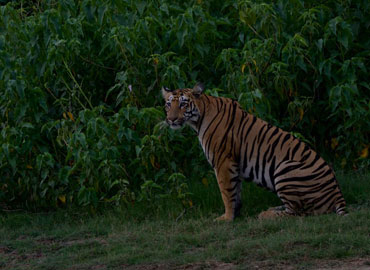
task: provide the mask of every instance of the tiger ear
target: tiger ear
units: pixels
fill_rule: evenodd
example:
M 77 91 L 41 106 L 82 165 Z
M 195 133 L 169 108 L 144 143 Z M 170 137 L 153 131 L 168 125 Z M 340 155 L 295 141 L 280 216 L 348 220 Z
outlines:
M 204 84 L 199 82 L 197 83 L 195 83 L 197 84 L 193 87 L 192 92 L 195 97 L 199 97 L 202 93 L 204 90 Z
M 168 88 L 163 86 L 161 90 L 163 98 L 166 99 L 168 96 L 172 91 Z

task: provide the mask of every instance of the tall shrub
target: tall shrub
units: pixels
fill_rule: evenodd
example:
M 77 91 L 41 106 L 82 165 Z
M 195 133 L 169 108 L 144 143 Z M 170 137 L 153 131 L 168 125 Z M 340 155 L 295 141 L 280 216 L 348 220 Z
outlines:
M 17 0 L 0 7 L 0 200 L 8 205 L 49 208 L 72 204 L 96 207 L 103 203 L 120 202 L 132 203 L 138 200 L 152 201 L 160 197 L 172 198 L 187 202 L 186 178 L 197 180 L 208 174 L 209 169 L 192 131 L 186 127 L 180 133 L 169 130 L 161 124 L 164 116 L 159 88 L 163 85 L 171 88 L 190 87 L 197 81 L 204 81 L 210 94 L 227 96 L 238 99 L 245 109 L 295 134 L 308 142 L 331 161 L 345 167 L 368 167 L 369 129 L 369 26 L 369 1 L 327 1 L 321 5 L 314 1 L 170 1 L 166 0 L 138 1 L 69 0 L 27 1 Z

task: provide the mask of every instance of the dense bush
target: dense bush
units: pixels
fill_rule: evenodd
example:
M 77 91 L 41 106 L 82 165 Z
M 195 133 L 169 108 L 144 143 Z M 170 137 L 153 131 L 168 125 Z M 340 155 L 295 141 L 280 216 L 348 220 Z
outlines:
M 7 205 L 23 205 L 31 208 L 63 206 L 67 204 L 86 205 L 97 207 L 99 203 L 120 202 L 133 203 L 138 200 L 152 200 L 159 197 L 180 199 L 187 205 L 187 179 L 207 177 L 210 169 L 191 130 L 186 128 L 180 132 L 172 132 L 161 123 L 164 117 L 159 89 L 163 84 L 171 88 L 190 87 L 197 81 L 203 81 L 211 94 L 233 97 L 239 101 L 245 109 L 289 131 L 307 141 L 328 159 L 346 168 L 369 166 L 368 156 L 370 125 L 369 109 L 370 89 L 368 71 L 370 56 L 370 5 L 368 1 L 326 1 L 324 5 L 313 1 L 164 1 L 135 1 L 71 0 L 25 1 L 17 0 L 0 7 L 0 117 L 1 121 L 0 150 L 0 201 L 5 201 Z

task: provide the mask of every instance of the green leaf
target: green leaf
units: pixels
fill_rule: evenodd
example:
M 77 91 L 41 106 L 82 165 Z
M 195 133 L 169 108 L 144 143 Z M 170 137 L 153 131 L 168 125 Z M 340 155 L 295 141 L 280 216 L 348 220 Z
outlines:
M 185 28 L 186 29 L 182 29 L 176 33 L 177 38 L 179 43 L 180 48 L 183 47 L 185 39 L 185 38 L 188 34 L 188 30 Z
M 104 6 L 99 7 L 98 10 L 98 22 L 101 27 L 103 23 L 104 16 L 108 9 L 108 7 L 104 5 Z
M 166 3 L 162 3 L 160 7 L 160 10 L 163 12 L 168 16 L 169 14 L 168 5 Z
M 70 167 L 66 166 L 65 166 L 59 170 L 58 174 L 58 178 L 60 182 L 64 184 L 68 184 L 68 180 L 70 173 Z
M 22 123 L 21 126 L 23 128 L 34 129 L 34 126 L 30 123 Z
M 323 48 L 323 39 L 319 39 L 316 43 L 317 47 L 319 50 L 321 52 Z
M 300 34 L 296 33 L 293 38 L 296 42 L 297 40 L 299 44 L 305 47 L 308 47 L 309 46 L 307 42 Z
M 339 22 L 339 21 L 343 20 L 339 17 L 337 17 L 329 21 L 328 26 L 329 24 L 329 27 L 334 35 L 337 35 L 337 26 Z
M 135 3 L 136 7 L 139 12 L 140 15 L 142 15 L 146 6 L 147 5 L 145 1 L 135 1 Z

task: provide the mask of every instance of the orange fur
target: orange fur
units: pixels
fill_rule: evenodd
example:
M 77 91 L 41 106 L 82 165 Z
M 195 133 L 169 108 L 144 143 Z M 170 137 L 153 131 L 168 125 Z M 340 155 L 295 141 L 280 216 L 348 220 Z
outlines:
M 178 128 L 185 124 L 189 124 L 196 132 L 207 159 L 215 171 L 225 209 L 225 213 L 218 220 L 232 220 L 239 214 L 241 205 L 241 189 L 242 179 L 254 182 L 276 193 L 284 204 L 284 210 L 269 210 L 261 214 L 261 218 L 266 216 L 271 217 L 293 215 L 322 214 L 332 212 L 339 214 L 345 214 L 345 203 L 334 173 L 328 164 L 313 150 L 304 143 L 290 134 L 244 111 L 237 102 L 227 98 L 209 96 L 202 93 L 203 87 L 197 84 L 193 89 L 178 89 L 174 91 L 162 90 L 163 96 L 166 101 L 167 122 L 173 128 Z

